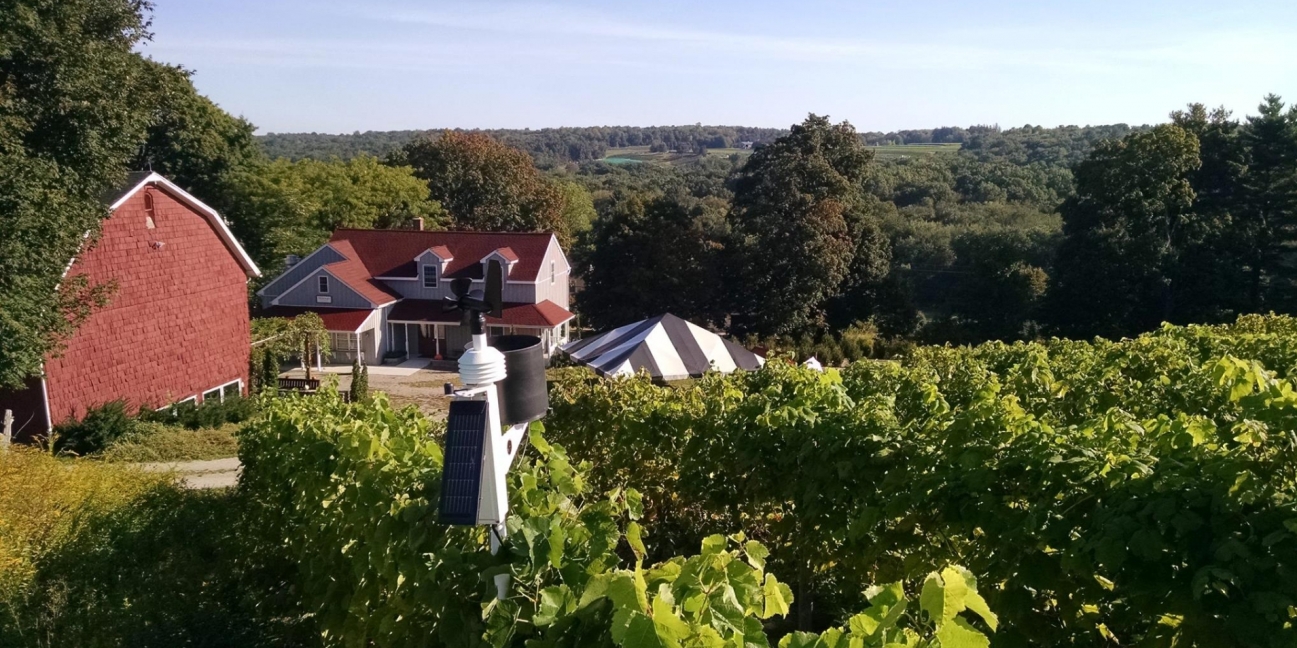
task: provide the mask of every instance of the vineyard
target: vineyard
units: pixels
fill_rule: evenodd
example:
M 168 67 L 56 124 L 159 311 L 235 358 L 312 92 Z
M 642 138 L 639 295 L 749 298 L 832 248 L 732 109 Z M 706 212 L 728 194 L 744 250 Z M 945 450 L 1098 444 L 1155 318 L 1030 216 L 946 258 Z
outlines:
M 531 431 L 530 455 L 511 473 L 511 511 L 506 548 L 493 557 L 484 527 L 449 527 L 435 523 L 442 458 L 436 430 L 413 408 L 394 413 L 381 395 L 371 404 L 347 404 L 328 394 L 317 398 L 268 401 L 265 415 L 245 429 L 241 454 L 244 461 L 243 488 L 263 536 L 255 541 L 271 560 L 295 564 L 302 601 L 326 646 L 623 646 L 627 648 L 768 645 L 766 629 L 787 613 L 794 594 L 766 565 L 767 548 L 740 533 L 695 538 L 686 554 L 648 563 L 642 497 L 635 489 L 590 490 L 586 465 L 574 466 L 561 446 L 547 444 L 538 428 Z M 852 646 L 987 646 L 982 629 L 994 630 L 998 621 L 978 592 L 977 578 L 962 567 L 946 566 L 918 580 L 871 588 L 863 611 L 820 633 L 788 633 L 779 645 L 790 648 Z M 494 576 L 508 573 L 507 596 L 497 601 Z
M 1297 596 L 1297 395 L 1292 382 L 1297 365 L 1297 319 L 1248 316 L 1229 326 L 1166 327 L 1133 340 L 997 344 L 968 348 L 924 347 L 897 362 L 865 362 L 821 374 L 772 360 L 761 372 L 709 377 L 688 386 L 659 387 L 645 380 L 564 382 L 552 396 L 549 436 L 590 467 L 589 479 L 596 492 L 631 484 L 643 492 L 645 524 L 657 530 L 650 558 L 679 552 L 706 535 L 739 529 L 770 548 L 769 568 L 787 576 L 798 601 L 791 612 L 799 628 L 823 628 L 866 604 L 864 583 L 911 580 L 953 561 L 968 567 L 1000 621 L 994 645 L 1293 646 Z

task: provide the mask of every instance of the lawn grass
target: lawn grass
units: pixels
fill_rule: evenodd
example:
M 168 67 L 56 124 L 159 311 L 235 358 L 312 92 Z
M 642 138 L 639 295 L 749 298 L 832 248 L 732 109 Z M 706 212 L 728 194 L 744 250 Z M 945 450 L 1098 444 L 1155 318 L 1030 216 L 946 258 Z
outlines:
M 206 428 L 195 430 L 153 423 L 140 423 L 137 430 L 113 442 L 101 453 L 92 456 L 111 463 L 194 461 L 233 457 L 237 455 L 238 445 L 235 434 L 241 424 L 227 423 L 215 428 Z

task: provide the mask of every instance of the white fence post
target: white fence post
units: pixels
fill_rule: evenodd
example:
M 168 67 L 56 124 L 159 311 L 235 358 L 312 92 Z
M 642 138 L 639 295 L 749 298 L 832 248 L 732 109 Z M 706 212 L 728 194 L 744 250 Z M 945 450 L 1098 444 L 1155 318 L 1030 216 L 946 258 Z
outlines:
M 5 409 L 3 419 L 3 432 L 0 436 L 0 452 L 7 452 L 12 438 L 12 426 L 14 419 L 13 414 L 11 410 Z

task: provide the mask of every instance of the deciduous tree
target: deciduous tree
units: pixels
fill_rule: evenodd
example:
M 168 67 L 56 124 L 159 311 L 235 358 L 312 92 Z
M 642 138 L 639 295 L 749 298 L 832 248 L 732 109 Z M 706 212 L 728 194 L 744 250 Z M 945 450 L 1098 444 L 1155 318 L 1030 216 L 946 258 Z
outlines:
M 150 3 L 139 0 L 6 0 L 0 3 L 0 177 L 5 179 L 0 195 L 0 386 L 17 387 L 39 372 L 41 363 L 105 297 L 106 286 L 94 286 L 78 275 L 63 276 L 68 264 L 84 245 L 91 245 L 107 212 L 100 196 L 125 177 L 127 163 L 143 140 L 151 116 L 147 106 L 148 72 L 133 48 L 148 37 Z
M 863 188 L 873 157 L 849 122 L 833 126 L 827 117 L 811 115 L 801 124 L 793 126 L 790 134 L 758 149 L 735 177 L 733 207 L 730 220 L 736 237 L 734 261 L 739 267 L 738 284 L 728 289 L 737 300 L 734 317 L 738 330 L 768 334 L 785 333 L 821 324 L 826 302 L 838 293 L 844 282 L 857 268 L 864 277 L 874 277 L 880 265 L 886 266 L 886 242 L 879 234 Z
M 553 231 L 567 241 L 568 231 L 563 216 L 564 198 L 558 187 L 538 172 L 527 154 L 499 142 L 484 134 L 447 131 L 435 138 L 423 137 L 410 143 L 389 157 L 389 163 L 411 166 L 418 177 L 426 181 L 432 196 L 449 212 L 454 228 L 467 230 L 520 232 Z

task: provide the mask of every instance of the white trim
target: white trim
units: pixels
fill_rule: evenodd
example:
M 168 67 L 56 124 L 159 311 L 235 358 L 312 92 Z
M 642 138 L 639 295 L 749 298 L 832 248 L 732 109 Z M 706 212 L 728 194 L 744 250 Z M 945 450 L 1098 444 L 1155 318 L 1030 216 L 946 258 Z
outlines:
M 198 395 L 196 394 L 175 402 L 171 405 L 177 405 L 192 401 L 197 406 Z
M 205 405 L 208 402 L 209 398 L 208 394 L 215 392 L 216 396 L 217 402 L 223 402 L 222 389 L 220 386 L 202 392 L 202 401 Z
M 233 251 L 237 259 L 245 269 L 245 273 L 252 277 L 262 276 L 260 270 L 235 238 L 222 217 L 216 211 L 176 185 L 171 181 L 157 172 L 152 172 L 120 197 L 110 206 L 110 210 L 115 211 L 143 187 L 152 183 L 160 184 L 169 192 L 192 208 L 204 214 L 216 229 L 218 234 Z
M 300 260 L 290 268 L 288 268 L 278 277 L 273 280 L 256 293 L 258 296 L 262 296 L 272 287 L 282 279 L 293 269 L 303 264 L 314 256 L 327 248 L 344 259 L 348 258 L 327 242 L 319 248 Z M 294 284 L 294 288 L 298 284 Z
M 420 287 L 425 290 L 431 289 L 434 290 L 440 287 L 442 270 L 441 264 L 418 263 Z M 433 280 L 433 285 L 429 286 L 427 273 L 428 269 L 434 269 Z
M 420 277 L 390 277 L 376 276 L 372 279 L 387 281 L 416 281 L 420 279 Z
M 49 402 L 49 395 L 44 362 L 41 362 L 41 379 L 42 401 L 44 413 L 46 417 L 47 426 L 46 433 L 52 431 L 53 427 L 52 417 Z

